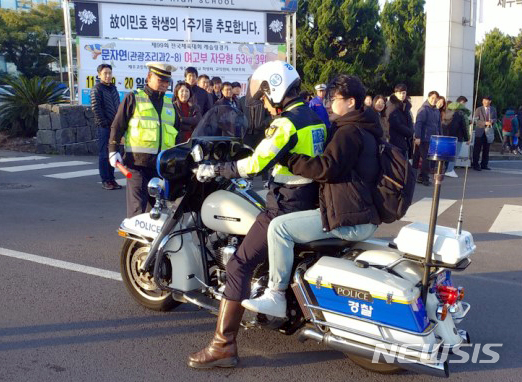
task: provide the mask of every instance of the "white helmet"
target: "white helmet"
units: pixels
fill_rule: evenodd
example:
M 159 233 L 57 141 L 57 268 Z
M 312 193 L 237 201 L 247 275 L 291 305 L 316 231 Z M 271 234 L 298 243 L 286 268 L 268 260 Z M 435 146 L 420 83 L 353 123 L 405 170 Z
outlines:
M 288 63 L 283 61 L 270 61 L 258 67 L 250 78 L 247 93 L 247 103 L 251 104 L 260 99 L 263 95 L 266 96 L 272 106 L 278 108 L 282 108 L 282 103 L 289 91 L 293 88 L 299 86 L 301 81 L 299 75 L 294 67 Z

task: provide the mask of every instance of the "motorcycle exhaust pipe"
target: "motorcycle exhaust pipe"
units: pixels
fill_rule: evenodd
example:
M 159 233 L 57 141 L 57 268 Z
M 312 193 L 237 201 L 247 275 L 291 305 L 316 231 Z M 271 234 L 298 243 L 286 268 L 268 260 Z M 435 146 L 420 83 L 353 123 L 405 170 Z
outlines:
M 374 353 L 374 348 L 370 346 L 354 342 L 347 339 L 336 336 L 329 333 L 324 334 L 312 329 L 308 328 L 302 330 L 298 336 L 299 341 L 303 342 L 309 339 L 322 343 L 332 349 L 360 356 L 372 360 Z M 449 377 L 449 370 L 447 360 L 443 363 L 425 363 L 408 359 L 407 361 L 400 362 L 397 357 L 394 357 L 393 363 L 402 368 L 417 373 L 430 375 L 438 377 L 447 378 Z

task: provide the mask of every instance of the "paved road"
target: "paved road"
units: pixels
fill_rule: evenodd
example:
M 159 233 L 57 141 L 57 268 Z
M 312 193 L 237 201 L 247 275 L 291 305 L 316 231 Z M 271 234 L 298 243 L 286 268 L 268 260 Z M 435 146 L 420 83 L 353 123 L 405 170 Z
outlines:
M 327 350 L 314 342 L 299 343 L 295 337 L 286 337 L 267 330 L 252 330 L 240 333 L 241 368 L 233 370 L 193 371 L 184 364 L 187 354 L 204 346 L 211 336 L 216 318 L 186 305 L 170 313 L 150 312 L 131 301 L 118 277 L 121 240 L 116 234 L 116 229 L 125 213 L 125 190 L 103 191 L 96 173 L 96 157 L 37 156 L 0 150 L 0 306 L 0 381 L 300 381 L 432 381 L 436 378 L 408 373 L 385 377 L 364 371 L 345 358 L 342 353 Z M 473 233 L 477 247 L 470 270 L 454 278 L 467 289 L 467 299 L 473 307 L 468 319 L 461 326 L 470 332 L 474 343 L 503 343 L 498 364 L 451 364 L 452 380 L 494 381 L 520 381 L 522 371 L 520 317 L 522 313 L 520 294 L 522 290 L 522 218 L 522 161 L 491 162 L 492 172 L 470 172 L 464 208 L 464 228 Z M 465 170 L 457 169 L 460 178 L 444 180 L 439 224 L 456 226 Z M 432 187 L 418 186 L 415 201 L 404 221 L 381 226 L 375 236 L 390 239 L 409 221 L 427 218 Z

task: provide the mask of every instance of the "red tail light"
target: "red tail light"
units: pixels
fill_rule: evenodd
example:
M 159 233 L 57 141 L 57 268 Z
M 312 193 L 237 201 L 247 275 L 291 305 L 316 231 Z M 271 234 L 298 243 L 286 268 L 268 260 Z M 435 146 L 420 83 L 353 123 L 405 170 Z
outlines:
M 458 289 L 454 287 L 442 285 L 438 285 L 437 288 L 437 293 L 442 302 L 451 305 L 455 304 L 458 301 L 460 294 Z M 462 296 L 463 298 L 463 293 Z

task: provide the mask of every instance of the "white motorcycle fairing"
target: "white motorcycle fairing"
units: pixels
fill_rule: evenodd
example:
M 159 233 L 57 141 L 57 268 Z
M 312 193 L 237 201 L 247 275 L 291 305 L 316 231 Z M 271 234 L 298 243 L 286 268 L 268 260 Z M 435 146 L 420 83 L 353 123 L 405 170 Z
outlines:
M 124 219 L 120 226 L 120 230 L 121 230 L 130 234 L 142 237 L 151 239 L 155 239 L 161 231 L 161 229 L 167 217 L 167 213 L 161 213 L 159 219 L 155 220 L 150 217 L 149 213 L 142 213 L 144 214 L 137 215 L 133 217 Z

